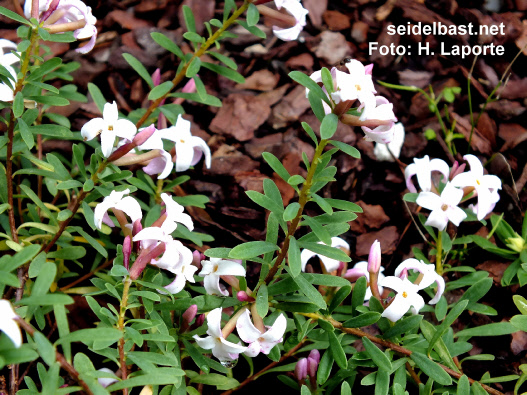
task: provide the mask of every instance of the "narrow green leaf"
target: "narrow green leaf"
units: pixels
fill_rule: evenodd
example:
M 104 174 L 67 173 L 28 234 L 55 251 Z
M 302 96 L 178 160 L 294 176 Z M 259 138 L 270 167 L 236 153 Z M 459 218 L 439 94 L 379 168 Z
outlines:
M 334 140 L 331 140 L 330 143 L 343 152 L 352 157 L 355 158 L 359 159 L 361 156 L 359 151 L 354 147 L 342 142 Z
M 18 121 L 19 128 L 21 135 L 22 138 L 24 142 L 27 146 L 30 151 L 33 148 L 34 144 L 34 138 L 27 124 L 23 119 L 24 118 L 19 118 Z
M 107 102 L 99 88 L 97 86 L 90 82 L 89 84 L 88 82 L 88 90 L 92 98 L 100 112 L 103 113 L 104 106 Z
M 305 248 L 311 251 L 342 262 L 350 262 L 351 258 L 348 255 L 338 248 L 327 246 L 329 245 L 320 244 L 313 242 L 309 242 L 299 241 L 299 248 Z
M 437 340 L 439 340 L 448 329 L 461 314 L 467 306 L 469 302 L 468 300 L 460 300 L 451 310 L 447 315 L 444 321 L 436 328 L 436 332 L 433 337 L 429 342 L 428 354 L 430 354 Z
M 362 340 L 365 350 L 372 360 L 379 368 L 388 372 L 392 372 L 392 366 L 391 362 L 388 358 L 385 353 L 380 350 L 376 345 L 374 345 L 372 341 L 365 337 L 363 337 Z
M 13 113 L 15 117 L 15 118 L 19 118 L 22 116 L 24 109 L 24 98 L 22 92 L 17 92 L 13 102 Z
M 38 352 L 46 364 L 50 366 L 55 362 L 55 349 L 48 339 L 41 333 L 37 331 L 34 333 L 33 338 L 36 344 Z
M 26 195 L 39 207 L 50 220 L 51 223 L 57 226 L 58 226 L 58 222 L 56 218 L 38 197 L 31 188 L 30 188 L 23 184 L 18 185 Z
M 303 275 L 299 275 L 293 278 L 295 282 L 298 286 L 301 292 L 320 308 L 323 309 L 327 308 L 326 302 L 320 293 L 311 283 L 307 281 Z
M 269 165 L 284 181 L 288 181 L 288 180 L 291 176 L 287 170 L 285 168 L 278 158 L 271 153 L 267 152 L 262 152 L 262 156 L 264 159 Z
M 351 292 L 351 285 L 346 285 L 338 290 L 335 294 L 331 301 L 330 306 L 329 304 L 328 310 L 330 314 L 344 301 Z
M 419 324 L 424 317 L 421 315 L 412 315 L 412 316 L 404 318 L 396 323 L 396 324 L 383 334 L 384 339 L 389 339 L 399 335 L 404 334 L 415 328 L 419 326 Z
M 331 104 L 327 96 L 319 85 L 307 75 L 299 71 L 293 71 L 289 73 L 289 77 L 301 85 L 305 87 L 316 96 L 322 100 L 323 100 L 329 105 Z
M 258 23 L 259 17 L 259 12 L 257 8 L 254 4 L 251 3 L 248 8 L 247 11 L 247 25 L 251 27 L 256 25 Z
M 233 248 L 229 253 L 229 257 L 235 259 L 249 259 L 269 252 L 278 250 L 279 248 L 274 244 L 268 242 L 262 241 L 254 241 L 250 242 L 244 243 Z
M 390 380 L 390 373 L 381 369 L 377 373 L 375 377 L 375 395 L 388 395 Z
M 112 392 L 126 388 L 130 388 L 139 386 L 156 385 L 167 385 L 171 384 L 178 385 L 181 381 L 181 376 L 185 375 L 184 370 L 177 368 L 159 367 L 140 375 L 112 384 L 107 388 L 109 392 Z
M 297 202 L 293 202 L 288 205 L 284 211 L 283 215 L 283 219 L 286 221 L 290 221 L 294 219 L 298 213 L 298 211 L 300 208 L 300 204 Z
M 381 318 L 381 314 L 377 312 L 365 312 L 367 313 L 362 313 L 356 317 L 354 317 L 344 322 L 342 325 L 347 328 L 359 328 L 375 324 Z
M 433 380 L 440 384 L 445 385 L 452 385 L 452 380 L 449 374 L 444 371 L 439 365 L 431 360 L 423 354 L 413 351 L 410 357 L 423 372 L 427 375 Z
M 28 21 L 28 20 L 14 12 L 4 7 L 0 7 L 0 14 L 1 14 L 11 19 L 23 24 L 30 25 L 32 24 Z
M 238 72 L 227 67 L 206 62 L 205 61 L 202 65 L 206 68 L 233 81 L 237 83 L 243 84 L 245 82 L 245 78 L 239 73 Z
M 346 355 L 340 342 L 335 333 L 336 332 L 326 332 L 328 336 L 329 344 L 330 349 L 334 359 L 338 366 L 343 369 L 347 369 L 348 364 L 347 363 Z
M 331 113 L 326 115 L 322 121 L 320 128 L 320 134 L 322 139 L 329 139 L 333 136 L 336 131 L 338 124 L 338 116 L 335 114 Z
M 167 81 L 155 87 L 149 92 L 148 99 L 154 101 L 164 96 L 170 92 L 173 87 L 173 85 L 171 81 Z
M 256 308 L 259 316 L 263 318 L 267 315 L 269 307 L 268 294 L 267 286 L 263 283 L 258 290 L 256 298 Z
M 328 246 L 331 246 L 332 241 L 331 240 L 331 236 L 326 229 L 315 220 L 312 218 L 304 214 L 303 218 L 306 223 L 320 240 L 321 241 Z
M 297 277 L 301 273 L 302 269 L 301 254 L 296 239 L 291 235 L 288 252 L 288 262 L 290 269 L 290 273 L 292 277 Z
M 498 323 L 493 323 L 485 325 L 472 328 L 465 329 L 460 331 L 455 334 L 455 337 L 463 337 L 486 336 L 498 336 L 511 334 L 519 330 L 514 325 L 509 322 L 500 322 Z
M 177 44 L 163 34 L 158 32 L 153 32 L 152 31 L 151 36 L 155 42 L 170 52 L 174 54 L 179 58 L 182 59 L 185 57 L 184 54 Z
M 463 375 L 459 380 L 458 382 L 457 389 L 457 395 L 465 395 L 470 394 L 470 383 L 467 376 Z
M 327 349 L 321 357 L 317 373 L 317 383 L 320 385 L 324 384 L 328 379 L 330 375 L 333 366 L 334 360 L 331 350 Z
M 194 16 L 192 10 L 189 6 L 185 5 L 182 6 L 183 15 L 187 29 L 187 31 L 196 33 L 196 26 Z
M 148 84 L 151 89 L 154 88 L 154 84 L 152 78 L 142 63 L 129 53 L 123 53 L 122 55 L 123 57 L 128 63 L 143 79 Z

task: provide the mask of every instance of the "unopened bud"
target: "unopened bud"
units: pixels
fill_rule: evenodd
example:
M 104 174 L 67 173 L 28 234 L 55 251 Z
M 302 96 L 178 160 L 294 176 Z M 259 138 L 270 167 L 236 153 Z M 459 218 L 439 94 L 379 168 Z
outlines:
M 160 243 L 160 244 L 153 248 L 142 250 L 140 254 L 132 266 L 130 273 L 130 279 L 135 280 L 140 276 L 142 272 L 145 268 L 147 264 L 151 262 L 152 259 L 156 259 L 157 257 L 165 252 L 166 247 L 164 242 Z
M 182 89 L 182 92 L 185 93 L 191 93 L 196 92 L 196 84 L 194 79 L 192 77 L 185 85 Z
M 160 85 L 161 81 L 161 75 L 160 68 L 157 68 L 152 75 L 152 77 L 153 85 L 156 86 Z
M 195 326 L 198 327 L 202 326 L 205 320 L 205 316 L 204 314 L 200 314 L 196 319 Z
M 198 306 L 194 304 L 195 305 L 191 305 L 182 315 L 183 321 L 187 326 L 193 321 L 196 316 L 198 310 Z
M 299 359 L 295 367 L 295 375 L 298 381 L 304 380 L 307 376 L 307 368 L 308 362 L 306 358 Z
M 320 353 L 317 349 L 313 349 L 308 356 L 308 358 L 310 358 L 315 361 L 316 361 L 317 364 L 317 366 L 320 361 Z
M 132 248 L 132 240 L 130 236 L 126 236 L 123 243 L 123 247 L 122 251 L 123 255 L 123 264 L 124 266 L 128 271 L 129 267 L 129 261 Z
M 136 147 L 141 145 L 143 144 L 155 133 L 156 129 L 154 125 L 154 123 L 138 132 L 133 139 L 132 142 Z
M 372 73 L 374 65 L 373 63 L 366 65 L 365 68 L 365 74 L 368 75 L 372 75 Z
M 381 251 L 380 242 L 376 239 L 373 244 L 371 246 L 368 261 L 368 271 L 370 274 L 373 273 L 378 273 L 380 269 L 381 261 Z
M 250 296 L 244 291 L 239 291 L 237 294 L 237 299 L 242 302 L 254 302 L 255 300 L 256 299 Z
M 310 377 L 316 377 L 316 375 L 318 367 L 318 363 L 313 359 L 309 357 L 307 359 L 307 371 Z
M 201 261 L 205 259 L 205 257 L 200 251 L 196 250 L 194 250 L 192 254 L 193 255 L 192 264 L 200 269 L 201 267 Z
M 359 277 L 366 276 L 367 272 L 364 269 L 360 268 L 351 268 L 353 269 L 348 269 L 344 275 L 344 279 L 345 278 L 352 282 L 356 281 Z
M 525 246 L 525 241 L 521 236 L 517 235 L 513 237 L 506 239 L 507 244 L 507 247 L 516 252 L 521 253 Z
M 455 161 L 450 172 L 449 179 L 451 180 L 456 176 L 459 174 L 460 174 L 465 170 L 466 164 L 464 163 L 460 165 L 458 161 Z

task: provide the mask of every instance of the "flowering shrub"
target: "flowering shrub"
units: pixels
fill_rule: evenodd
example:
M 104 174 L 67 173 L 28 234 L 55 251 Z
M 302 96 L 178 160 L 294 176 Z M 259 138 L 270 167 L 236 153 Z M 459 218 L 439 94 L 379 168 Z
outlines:
M 330 198 L 320 191 L 334 180 L 337 170 L 331 159 L 339 152 L 359 159 L 359 150 L 335 138 L 339 123 L 362 127 L 366 140 L 377 142 L 376 155 L 388 158 L 387 152 L 398 156 L 404 136 L 391 103 L 375 91 L 372 67 L 350 58 L 343 63 L 346 70 L 321 68 L 310 76 L 295 70 L 289 77 L 305 87 L 312 111 L 320 123 L 318 134 L 306 122 L 301 125 L 316 149 L 311 160 L 304 156 L 305 175 L 291 174 L 271 152 L 261 155 L 281 180 L 293 188 L 297 196 L 285 206 L 276 181 L 264 179 L 262 192 L 248 190 L 247 197 L 267 211 L 265 239 L 228 246 L 202 247 L 213 238 L 194 229 L 193 207 L 205 207 L 199 197 L 174 193 L 188 177 L 176 176 L 201 162 L 211 168 L 211 150 L 202 138 L 191 135 L 191 122 L 182 117 L 183 108 L 168 98 L 191 100 L 208 105 L 222 105 L 206 89 L 198 73 L 214 72 L 237 82 L 243 81 L 233 60 L 222 54 L 221 40 L 231 34 L 226 30 L 236 22 L 256 37 L 266 37 L 257 25 L 260 14 L 291 27 L 274 26 L 273 33 L 282 40 L 296 40 L 306 23 L 306 11 L 299 0 L 274 0 L 274 9 L 251 0 L 224 2 L 223 19 L 207 22 L 207 35 L 200 36 L 190 7 L 182 6 L 191 52 L 185 53 L 174 41 L 158 31 L 151 34 L 153 40 L 178 58 L 174 79 L 162 83 L 159 71 L 151 75 L 139 60 L 126 53 L 124 58 L 150 88 L 146 106 L 123 115 L 115 100 L 108 101 L 93 83 L 87 87 L 102 116 L 87 121 L 78 133 L 64 116 L 43 117 L 51 107 L 87 100 L 70 81 L 77 63 L 65 63 L 45 49 L 43 42 L 82 42 L 77 50 L 83 55 L 93 49 L 98 34 L 92 10 L 79 0 L 25 1 L 24 17 L 0 6 L 0 13 L 20 23 L 18 44 L 0 39 L 0 99 L 4 126 L 0 199 L 1 249 L 1 277 L 0 364 L 10 366 L 9 391 L 13 393 L 71 393 L 106 394 L 141 387 L 143 393 L 170 394 L 199 393 L 204 384 L 232 392 L 255 379 L 252 358 L 270 359 L 268 370 L 278 366 L 281 382 L 304 394 L 337 391 L 349 395 L 352 389 L 375 384 L 375 394 L 402 394 L 415 383 L 423 393 L 502 393 L 486 384 L 501 378 L 468 379 L 456 357 L 471 350 L 471 336 L 508 334 L 525 328 L 526 299 L 514 298 L 521 312 L 511 322 L 493 323 L 456 332 L 450 327 L 464 311 L 492 315 L 494 309 L 478 302 L 493 285 L 486 272 L 452 266 L 446 258 L 456 245 L 472 243 L 513 261 L 502 281 L 526 283 L 525 253 L 526 225 L 520 237 L 500 216 L 490 216 L 493 229 L 507 248 L 500 248 L 486 238 L 470 234 L 454 239 L 462 221 L 485 221 L 500 199 L 501 179 L 487 173 L 476 155 L 464 155 L 464 163 L 447 163 L 441 159 L 417 158 L 405 168 L 407 200 L 430 212 L 417 216 L 430 237 L 428 254 L 419 250 L 394 268 L 383 266 L 380 241 L 372 243 L 368 260 L 348 268 L 351 248 L 345 234 L 363 209 L 353 202 Z M 78 292 L 98 320 L 90 328 L 77 328 L 67 307 L 79 301 L 70 295 Z M 72 140 L 71 158 L 54 152 L 43 155 L 42 139 Z M 57 288 L 60 280 L 77 277 L 72 286 L 88 278 L 94 286 Z M 467 289 L 455 302 L 447 301 L 444 292 L 462 287 Z M 472 272 L 450 283 L 444 273 L 458 270 Z M 251 367 L 248 378 L 233 372 L 238 361 Z M 354 383 L 358 368 L 369 371 L 360 382 Z M 518 380 L 518 389 L 527 378 L 526 372 Z M 59 335 L 45 336 L 51 326 Z M 89 274 L 81 278 L 78 266 Z

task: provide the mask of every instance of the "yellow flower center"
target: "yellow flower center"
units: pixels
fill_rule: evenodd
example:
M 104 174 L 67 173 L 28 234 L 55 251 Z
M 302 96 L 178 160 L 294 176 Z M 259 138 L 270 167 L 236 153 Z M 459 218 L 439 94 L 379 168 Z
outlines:
M 108 128 L 109 131 L 113 131 L 114 128 L 113 125 L 109 125 Z
M 355 87 L 357 91 L 361 91 L 361 86 L 357 84 L 356 83 Z
M 441 208 L 443 211 L 447 211 L 448 207 L 448 205 L 444 204 L 441 206 Z
M 478 185 L 481 185 L 480 181 L 477 179 L 476 182 Z
M 405 292 L 403 292 L 402 295 L 404 298 L 407 298 L 408 294 Z
M 185 143 L 185 140 L 184 139 L 180 139 L 181 144 L 182 143 Z

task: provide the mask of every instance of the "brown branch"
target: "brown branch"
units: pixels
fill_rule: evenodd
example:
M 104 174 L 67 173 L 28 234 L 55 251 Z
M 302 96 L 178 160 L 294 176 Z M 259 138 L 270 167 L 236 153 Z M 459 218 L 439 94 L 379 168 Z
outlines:
M 67 361 L 63 355 L 57 351 L 55 353 L 56 359 L 64 370 L 66 370 L 74 380 L 78 382 L 80 386 L 82 386 L 85 392 L 89 395 L 93 395 L 93 393 L 86 383 L 80 377 L 80 375 L 76 369 L 70 364 Z M 36 331 L 31 325 L 21 318 L 17 316 L 16 321 L 19 326 L 33 337 Z
M 255 380 L 261 375 L 272 368 L 280 364 L 298 350 L 304 343 L 307 340 L 304 338 L 301 342 L 294 347 L 281 357 L 279 361 L 276 361 L 271 363 L 262 369 L 258 372 L 250 376 L 242 382 L 241 382 L 239 386 L 233 389 L 223 392 L 219 395 L 229 395 L 245 386 L 251 382 Z

